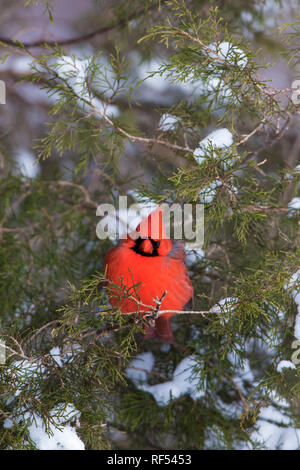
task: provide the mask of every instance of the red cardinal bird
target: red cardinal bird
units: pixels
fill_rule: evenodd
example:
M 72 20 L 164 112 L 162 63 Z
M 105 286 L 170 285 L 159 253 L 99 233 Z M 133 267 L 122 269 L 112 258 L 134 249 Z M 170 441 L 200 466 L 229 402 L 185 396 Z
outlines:
M 193 297 L 193 288 L 184 263 L 185 255 L 182 241 L 174 241 L 166 237 L 162 219 L 162 209 L 159 207 L 136 227 L 138 238 L 134 239 L 129 234 L 126 239 L 119 241 L 118 245 L 110 250 L 105 257 L 104 262 L 107 277 L 112 283 L 129 287 L 141 283 L 137 288 L 137 295 L 132 288 L 134 297 L 140 300 L 142 304 L 155 307 L 157 304 L 154 299 L 161 299 L 165 291 L 167 292 L 161 303 L 159 310 L 183 310 Z M 162 341 L 170 343 L 174 340 L 170 322 L 170 318 L 174 313 L 170 312 L 159 315 L 155 323 L 155 329 L 148 327 L 145 332 L 146 338 L 150 338 L 156 336 Z M 137 312 L 137 302 L 124 297 L 123 290 L 114 287 L 109 289 L 110 302 L 112 306 L 118 306 L 122 313 Z M 142 306 L 138 309 L 142 313 L 150 310 Z

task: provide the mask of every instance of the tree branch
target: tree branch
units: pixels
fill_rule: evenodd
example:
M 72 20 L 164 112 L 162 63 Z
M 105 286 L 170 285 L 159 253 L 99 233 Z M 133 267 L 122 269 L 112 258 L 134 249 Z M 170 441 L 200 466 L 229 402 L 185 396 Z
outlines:
M 76 44 L 86 41 L 100 35 L 105 34 L 116 29 L 120 27 L 125 27 L 128 23 L 130 21 L 137 18 L 143 14 L 143 13 L 148 14 L 157 9 L 160 9 L 161 5 L 167 1 L 165 0 L 161 0 L 157 4 L 151 6 L 145 10 L 145 8 L 133 13 L 126 18 L 122 18 L 118 21 L 112 23 L 106 26 L 100 28 L 96 30 L 78 37 L 71 38 L 58 40 L 39 40 L 31 42 L 25 43 L 27 42 L 22 43 L 23 47 L 28 48 L 44 48 L 60 46 L 64 46 Z M 0 37 L 0 45 L 17 47 L 20 47 L 20 41 L 7 38 Z

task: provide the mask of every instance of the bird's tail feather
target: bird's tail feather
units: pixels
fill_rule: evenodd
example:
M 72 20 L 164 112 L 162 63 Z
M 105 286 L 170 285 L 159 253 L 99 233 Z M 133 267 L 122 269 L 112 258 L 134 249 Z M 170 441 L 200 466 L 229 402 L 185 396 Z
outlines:
M 162 315 L 157 318 L 155 326 L 155 331 L 157 338 L 166 343 L 172 343 L 174 340 L 172 329 L 170 321 L 170 317 L 166 317 Z

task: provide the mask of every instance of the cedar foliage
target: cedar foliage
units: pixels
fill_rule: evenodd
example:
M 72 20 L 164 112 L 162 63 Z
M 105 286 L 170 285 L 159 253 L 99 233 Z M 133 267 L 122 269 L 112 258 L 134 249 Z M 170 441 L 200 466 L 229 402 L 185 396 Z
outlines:
M 36 179 L 25 177 L 14 164 L 14 135 L 2 133 L 1 152 L 6 158 L 0 181 L 0 280 L 1 335 L 7 347 L 7 360 L 0 368 L 0 440 L 2 448 L 24 449 L 33 448 L 27 428 L 35 412 L 47 423 L 56 421 L 50 411 L 59 405 L 71 403 L 81 412 L 80 421 L 74 424 L 86 447 L 92 449 L 120 448 L 233 449 L 242 447 L 263 448 L 264 444 L 250 438 L 261 408 L 284 399 L 289 403 L 284 409 L 295 425 L 299 424 L 299 368 L 278 372 L 275 367 L 281 359 L 291 359 L 297 310 L 289 284 L 291 277 L 299 268 L 299 214 L 286 206 L 296 192 L 299 176 L 289 159 L 297 134 L 299 106 L 292 101 L 290 92 L 273 89 L 259 76 L 262 68 L 257 59 L 256 45 L 260 43 L 288 54 L 291 68 L 299 63 L 299 23 L 287 26 L 275 40 L 240 21 L 242 9 L 263 25 L 265 20 L 259 8 L 244 1 L 220 2 L 178 0 L 131 2 L 104 2 L 108 15 L 103 21 L 87 15 L 81 22 L 97 28 L 109 27 L 107 34 L 88 39 L 99 52 L 80 56 L 72 51 L 72 45 L 46 44 L 40 49 L 25 43 L 1 40 L 3 63 L 12 55 L 19 54 L 32 59 L 31 72 L 22 77 L 22 84 L 33 84 L 49 96 L 47 124 L 40 127 L 34 137 L 33 147 L 43 169 Z M 178 315 L 173 321 L 177 346 L 163 351 L 158 341 L 144 342 L 141 333 L 143 325 L 140 319 L 122 315 L 111 308 L 101 284 L 104 280 L 103 257 L 112 244 L 109 239 L 100 241 L 96 235 L 96 208 L 101 202 L 115 203 L 119 195 L 131 194 L 133 189 L 140 202 L 148 198 L 158 203 L 198 203 L 205 195 L 205 256 L 189 267 L 195 292 L 195 310 L 208 313 Z M 139 389 L 125 376 L 126 367 L 135 354 L 150 351 L 155 355 L 155 367 L 148 380 L 151 385 L 170 379 L 177 364 L 190 354 L 197 358 L 198 388 L 205 391 L 204 397 L 195 401 L 188 395 L 173 400 L 166 406 L 158 406 L 152 395 Z M 168 102 L 144 99 L 148 80 L 139 80 L 135 72 L 136 65 L 133 52 L 138 53 L 142 61 L 159 54 L 162 59 L 159 70 L 148 72 L 148 79 L 159 74 L 170 86 L 203 82 L 203 89 L 181 97 L 179 91 Z M 234 135 L 234 144 L 227 149 L 218 150 L 208 146 L 203 163 L 198 164 L 192 154 L 200 142 L 213 129 L 227 127 Z M 163 133 L 158 127 L 159 117 L 167 112 L 179 118 L 177 128 Z M 217 56 L 211 44 L 226 42 L 232 45 L 231 53 L 224 58 Z M 250 366 L 255 381 L 237 378 L 246 364 Z M 63 365 L 58 364 L 49 352 L 57 346 L 65 358 Z M 123 444 L 112 439 L 114 428 L 128 436 Z M 44 11 L 55 23 L 55 11 L 47 0 Z M 34 365 L 34 373 L 22 374 L 22 365 L 28 361 Z M 116 118 L 110 114 L 110 105 L 117 105 L 121 112 Z M 219 314 L 210 309 L 225 297 L 227 304 L 219 303 Z M 25 127 L 29 110 L 20 106 Z M 247 60 L 242 67 L 238 50 L 243 51 Z M 12 427 L 3 426 L 8 417 L 15 423 Z

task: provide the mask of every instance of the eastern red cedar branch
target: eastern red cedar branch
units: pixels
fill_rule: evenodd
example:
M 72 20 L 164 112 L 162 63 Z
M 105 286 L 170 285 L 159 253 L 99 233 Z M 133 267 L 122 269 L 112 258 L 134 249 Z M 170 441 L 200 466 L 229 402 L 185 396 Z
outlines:
M 130 21 L 137 18 L 143 14 L 143 13 L 148 14 L 155 10 L 160 8 L 161 6 L 167 0 L 162 0 L 156 4 L 151 6 L 147 9 L 142 9 L 127 16 L 126 18 L 122 18 L 118 21 L 112 23 L 106 26 L 102 27 L 84 35 L 72 38 L 56 40 L 39 40 L 31 42 L 22 42 L 22 46 L 26 48 L 36 48 L 40 47 L 42 48 L 71 45 L 83 42 L 114 30 L 120 27 L 125 27 L 128 23 Z M 8 38 L 0 37 L 0 44 L 17 47 L 19 46 L 21 41 Z

